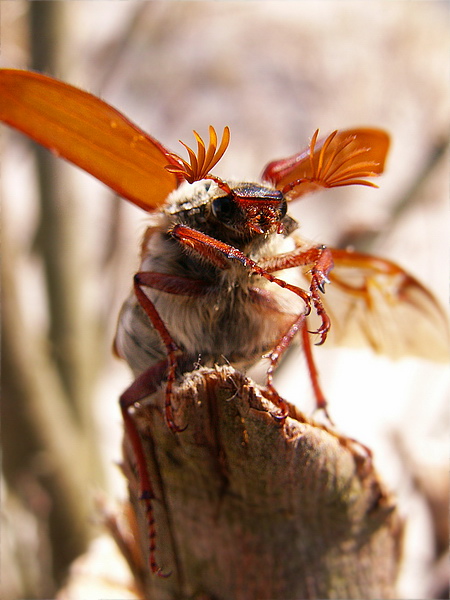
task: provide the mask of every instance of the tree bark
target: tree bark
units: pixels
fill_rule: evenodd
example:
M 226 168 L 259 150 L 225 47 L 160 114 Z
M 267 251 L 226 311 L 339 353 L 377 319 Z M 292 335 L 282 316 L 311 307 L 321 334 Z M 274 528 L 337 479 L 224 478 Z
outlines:
M 179 433 L 171 433 L 164 420 L 163 393 L 154 396 L 137 409 L 134 416 L 140 433 L 155 494 L 153 504 L 156 520 L 157 560 L 169 578 L 154 576 L 146 566 L 149 536 L 144 503 L 140 500 L 135 458 L 126 436 L 124 442 L 124 469 L 129 481 L 130 498 L 136 517 L 142 560 L 128 560 L 144 596 L 148 600 L 184 599 L 235 600 L 306 598 L 395 598 L 395 582 L 399 562 L 402 525 L 393 501 L 374 472 L 370 454 L 365 447 L 307 418 L 293 407 L 284 423 L 274 418 L 275 407 L 263 398 L 253 382 L 230 367 L 197 370 L 184 376 L 173 397 L 176 423 L 187 428 Z

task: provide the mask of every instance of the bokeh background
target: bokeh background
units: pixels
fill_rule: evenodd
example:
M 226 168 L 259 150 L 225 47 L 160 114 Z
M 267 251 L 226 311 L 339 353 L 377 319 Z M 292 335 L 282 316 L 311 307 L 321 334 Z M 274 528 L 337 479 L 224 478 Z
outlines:
M 218 176 L 257 179 L 266 162 L 304 149 L 316 127 L 323 132 L 365 124 L 384 128 L 392 134 L 392 148 L 380 189 L 350 188 L 315 195 L 291 206 L 306 238 L 331 245 L 349 244 L 393 259 L 429 286 L 446 307 L 448 295 L 449 249 L 448 172 L 450 28 L 448 1 L 333 0 L 288 2 L 141 2 L 131 1 L 24 2 L 1 2 L 1 67 L 36 69 L 99 95 L 172 150 L 180 151 L 178 139 L 191 143 L 193 128 L 206 135 L 208 125 L 231 127 L 232 145 L 215 171 Z M 65 581 L 69 564 L 92 544 L 91 540 L 103 536 L 99 505 L 125 496 L 119 468 L 121 427 L 117 398 L 131 380 L 127 367 L 110 355 L 118 311 L 129 290 L 147 217 L 90 177 L 41 150 L 17 133 L 1 128 L 3 329 L 2 443 L 3 447 L 1 584 L 4 598 L 50 598 Z M 319 348 L 317 356 L 332 415 L 340 428 L 374 448 L 376 463 L 388 486 L 396 492 L 406 525 L 404 558 L 398 597 L 440 598 L 448 585 L 447 541 L 448 471 L 448 366 L 409 359 L 393 362 L 366 351 Z M 293 351 L 282 371 L 281 391 L 307 408 L 311 393 L 306 376 L 300 372 L 301 357 Z

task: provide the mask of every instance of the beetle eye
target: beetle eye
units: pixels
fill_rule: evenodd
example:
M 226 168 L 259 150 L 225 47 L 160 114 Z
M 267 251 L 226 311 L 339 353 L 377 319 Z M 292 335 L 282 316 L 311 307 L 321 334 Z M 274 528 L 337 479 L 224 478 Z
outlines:
M 280 213 L 280 219 L 284 218 L 286 216 L 287 212 L 287 203 L 284 199 L 282 203 L 281 202 Z
M 226 222 L 232 219 L 236 212 L 236 205 L 234 199 L 229 195 L 227 196 L 223 196 L 216 198 L 212 201 L 211 208 L 213 216 L 222 222 Z

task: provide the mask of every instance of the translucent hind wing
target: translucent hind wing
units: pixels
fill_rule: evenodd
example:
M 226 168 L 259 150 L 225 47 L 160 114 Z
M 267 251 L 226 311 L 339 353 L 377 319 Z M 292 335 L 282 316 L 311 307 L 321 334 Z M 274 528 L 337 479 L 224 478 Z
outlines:
M 450 360 L 450 334 L 448 317 L 429 290 L 416 279 L 392 262 L 369 255 L 343 250 L 331 249 L 335 265 L 329 276 L 331 284 L 327 286 L 323 301 L 331 322 L 331 328 L 325 344 L 333 344 L 355 346 L 371 346 L 375 351 L 393 358 L 398 358 L 409 355 L 441 362 Z

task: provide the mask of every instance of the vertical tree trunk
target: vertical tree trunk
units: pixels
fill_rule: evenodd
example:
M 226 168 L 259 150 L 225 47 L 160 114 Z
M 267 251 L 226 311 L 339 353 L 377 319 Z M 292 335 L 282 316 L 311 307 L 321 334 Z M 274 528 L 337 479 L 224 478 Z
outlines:
M 273 407 L 261 395 L 253 383 L 229 366 L 215 369 L 204 369 L 185 375 L 173 398 L 176 422 L 187 429 L 173 434 L 164 422 L 162 393 L 153 397 L 135 413 L 156 497 L 153 502 L 157 532 L 157 561 L 169 577 L 164 579 L 151 574 L 148 568 L 135 563 L 131 565 L 147 600 L 183 599 L 240 600 L 303 598 L 394 598 L 402 526 L 394 504 L 377 477 L 369 455 L 364 447 L 309 420 L 294 409 L 283 425 L 269 413 Z M 125 437 L 125 472 L 129 480 L 130 498 L 136 514 L 142 553 L 146 558 L 149 536 L 144 507 L 140 500 L 135 458 Z

